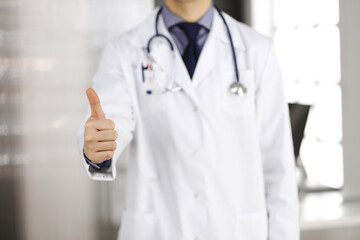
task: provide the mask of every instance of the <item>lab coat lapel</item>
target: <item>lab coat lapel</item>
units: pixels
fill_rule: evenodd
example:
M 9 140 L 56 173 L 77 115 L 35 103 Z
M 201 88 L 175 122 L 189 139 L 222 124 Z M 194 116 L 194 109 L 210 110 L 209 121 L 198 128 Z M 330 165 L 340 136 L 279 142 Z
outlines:
M 159 33 L 163 34 L 170 40 L 174 47 L 174 53 L 175 59 L 171 52 L 169 43 L 163 38 L 157 37 L 159 38 L 155 39 L 151 45 L 151 56 L 156 63 L 158 64 L 162 71 L 164 71 L 170 79 L 175 76 L 175 83 L 181 87 L 185 92 L 193 98 L 195 97 L 193 88 L 191 80 L 184 63 L 175 43 L 172 38 L 165 25 L 162 17 L 160 17 L 158 24 Z
M 209 33 L 208 37 L 202 50 L 194 73 L 193 80 L 192 78 L 194 87 L 198 86 L 200 82 L 207 78 L 210 72 L 216 69 L 216 65 L 224 64 L 224 53 L 233 54 L 230 52 L 231 48 L 229 39 L 225 25 L 218 12 L 214 10 L 215 12 L 213 21 L 212 28 Z M 233 40 L 235 50 L 239 50 L 241 51 L 246 50 L 240 35 L 235 30 L 236 30 L 227 18 L 227 22 L 229 26 Z M 229 62 L 227 60 L 225 64 L 229 64 L 233 65 L 233 61 Z
M 217 47 L 218 41 L 215 35 L 218 34 L 222 34 L 221 29 L 218 25 L 219 25 L 217 14 L 214 14 L 213 25 L 211 30 L 210 31 L 206 41 L 200 54 L 195 70 L 194 74 L 192 79 L 194 87 L 198 85 L 206 76 L 213 68 L 213 67 L 218 60 L 219 62 L 219 55 L 220 57 L 219 51 L 219 47 Z
M 193 84 L 186 67 L 182 58 L 179 52 L 180 51 L 176 51 L 176 62 L 175 66 L 176 68 L 175 76 L 176 74 L 175 81 L 176 83 L 183 88 L 183 89 L 192 99 L 196 101 L 196 96 L 194 90 Z

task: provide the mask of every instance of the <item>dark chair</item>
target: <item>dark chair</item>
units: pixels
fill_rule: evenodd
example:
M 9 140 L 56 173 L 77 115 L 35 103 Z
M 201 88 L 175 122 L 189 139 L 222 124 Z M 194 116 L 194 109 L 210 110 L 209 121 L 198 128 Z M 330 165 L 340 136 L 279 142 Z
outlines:
M 290 120 L 291 122 L 292 134 L 294 150 L 295 160 L 296 158 L 296 162 L 298 165 L 299 154 L 302 141 L 304 136 L 304 132 L 309 112 L 311 106 L 309 105 L 305 105 L 294 103 L 289 103 Z

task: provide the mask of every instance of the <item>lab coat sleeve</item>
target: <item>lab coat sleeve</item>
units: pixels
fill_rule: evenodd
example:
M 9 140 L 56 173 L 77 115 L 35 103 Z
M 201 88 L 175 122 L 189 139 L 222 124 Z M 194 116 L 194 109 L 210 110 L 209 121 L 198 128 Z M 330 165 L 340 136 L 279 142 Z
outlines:
M 96 170 L 90 167 L 83 158 L 84 130 L 84 125 L 91 113 L 89 105 L 88 107 L 88 111 L 78 133 L 78 147 L 80 152 L 88 174 L 90 178 L 97 180 L 110 181 L 115 179 L 116 175 L 116 162 L 124 150 L 133 138 L 133 131 L 135 127 L 135 122 L 129 88 L 125 80 L 120 59 L 118 54 L 121 54 L 121 50 L 117 45 L 115 40 L 107 45 L 103 51 L 100 61 L 98 69 L 92 80 L 93 81 L 92 86 L 99 96 L 102 107 L 107 119 L 112 119 L 115 123 L 115 129 L 118 133 L 118 137 L 116 141 L 117 147 L 114 153 L 111 167 L 100 170 Z
M 285 100 L 284 94 L 282 77 L 272 44 L 269 39 L 267 55 L 264 67 L 259 76 L 258 85 L 256 95 L 256 101 L 259 129 L 259 135 L 266 191 L 266 201 L 268 214 L 269 228 L 269 240 L 299 240 L 299 234 L 298 199 L 295 172 L 295 165 L 290 125 L 288 105 Z

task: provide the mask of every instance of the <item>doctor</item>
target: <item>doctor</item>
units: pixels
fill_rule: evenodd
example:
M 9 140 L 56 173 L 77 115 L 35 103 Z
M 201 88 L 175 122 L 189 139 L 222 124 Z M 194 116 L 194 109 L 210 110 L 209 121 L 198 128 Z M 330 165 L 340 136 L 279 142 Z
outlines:
M 86 170 L 91 178 L 97 180 L 113 180 L 116 176 L 116 162 L 125 148 L 129 148 L 126 201 L 119 236 L 122 240 L 299 240 L 297 194 L 292 144 L 287 105 L 284 99 L 282 79 L 271 41 L 217 9 L 210 0 L 166 0 L 165 5 L 155 10 L 147 20 L 136 28 L 120 36 L 107 45 L 103 53 L 98 70 L 93 79 L 93 88 L 86 90 L 91 109 L 79 133 L 79 147 L 85 159 Z

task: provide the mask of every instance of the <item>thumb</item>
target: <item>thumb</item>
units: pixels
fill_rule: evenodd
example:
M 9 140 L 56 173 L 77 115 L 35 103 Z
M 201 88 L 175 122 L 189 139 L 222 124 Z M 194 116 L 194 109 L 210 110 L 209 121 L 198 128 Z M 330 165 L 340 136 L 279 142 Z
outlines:
M 89 87 L 86 91 L 86 92 L 91 109 L 91 117 L 98 119 L 104 119 L 106 118 L 101 106 L 99 98 L 94 89 L 90 88 Z

